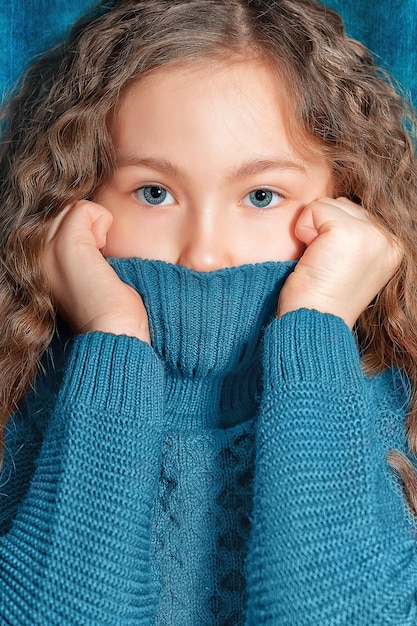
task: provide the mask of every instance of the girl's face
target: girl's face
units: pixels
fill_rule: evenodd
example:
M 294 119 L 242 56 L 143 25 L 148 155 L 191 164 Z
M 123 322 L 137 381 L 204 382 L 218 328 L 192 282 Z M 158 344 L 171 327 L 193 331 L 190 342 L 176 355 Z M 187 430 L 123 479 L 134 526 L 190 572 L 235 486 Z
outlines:
M 114 220 L 103 251 L 106 256 L 149 258 L 180 264 L 202 272 L 248 263 L 297 259 L 305 249 L 294 233 L 295 224 L 302 208 L 319 197 L 332 195 L 330 169 L 322 157 L 308 158 L 294 151 L 289 142 L 283 95 L 273 73 L 263 63 L 250 61 L 230 63 L 214 62 L 196 67 L 189 65 L 157 71 L 134 85 L 120 103 L 112 128 L 118 163 L 115 172 L 93 198 L 112 213 Z

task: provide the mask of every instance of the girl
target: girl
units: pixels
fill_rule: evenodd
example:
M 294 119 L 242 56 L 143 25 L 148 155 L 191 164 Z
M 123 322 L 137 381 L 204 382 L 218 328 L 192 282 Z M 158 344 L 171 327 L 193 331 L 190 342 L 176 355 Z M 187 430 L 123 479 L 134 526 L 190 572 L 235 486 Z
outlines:
M 0 529 L 0 614 L 4 625 L 137 624 L 416 625 L 417 563 L 415 523 L 386 458 L 389 453 L 414 502 L 412 461 L 416 445 L 416 234 L 417 168 L 411 138 L 404 129 L 414 122 L 405 104 L 380 74 L 361 45 L 346 38 L 339 17 L 313 0 L 120 0 L 98 9 L 75 28 L 69 40 L 37 62 L 4 112 L 4 146 L 1 158 L 1 413 L 4 431 Z

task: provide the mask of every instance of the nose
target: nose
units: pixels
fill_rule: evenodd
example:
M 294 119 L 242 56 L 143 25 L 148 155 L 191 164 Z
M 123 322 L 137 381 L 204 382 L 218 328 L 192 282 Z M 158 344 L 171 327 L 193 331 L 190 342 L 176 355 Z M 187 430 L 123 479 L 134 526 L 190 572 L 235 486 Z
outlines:
M 197 210 L 186 220 L 183 230 L 182 243 L 177 263 L 200 272 L 206 272 L 224 268 L 234 265 L 233 244 L 233 235 L 225 217 L 220 210 Z

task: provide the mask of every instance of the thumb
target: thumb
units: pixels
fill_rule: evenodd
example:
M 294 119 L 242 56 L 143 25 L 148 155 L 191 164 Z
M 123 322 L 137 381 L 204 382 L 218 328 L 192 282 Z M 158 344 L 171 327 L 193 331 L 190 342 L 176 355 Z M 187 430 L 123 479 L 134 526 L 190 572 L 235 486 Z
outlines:
M 311 203 L 305 207 L 299 216 L 295 225 L 295 236 L 308 247 L 312 244 L 319 234 L 319 230 L 315 222 L 313 210 Z
M 98 249 L 102 249 L 106 246 L 107 236 L 113 222 L 113 216 L 109 211 L 100 205 L 94 204 L 91 208 L 91 231 L 94 237 Z

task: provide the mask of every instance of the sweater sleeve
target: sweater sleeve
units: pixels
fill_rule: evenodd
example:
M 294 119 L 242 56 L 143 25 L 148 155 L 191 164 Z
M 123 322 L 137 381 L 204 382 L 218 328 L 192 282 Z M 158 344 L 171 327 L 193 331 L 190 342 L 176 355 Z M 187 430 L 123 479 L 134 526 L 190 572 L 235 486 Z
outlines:
M 151 624 L 153 619 L 155 596 L 150 568 L 150 530 L 152 507 L 160 466 L 161 424 L 163 409 L 163 366 L 150 346 L 132 338 L 101 333 L 92 333 L 75 338 L 67 358 L 63 380 L 46 426 L 43 439 L 27 489 L 0 541 L 0 623 L 15 626 L 53 626 Z M 20 476 L 7 477 L 17 485 Z
M 407 394 L 391 371 L 374 378 L 366 377 L 361 370 L 358 352 L 353 335 L 341 319 L 314 311 L 300 310 L 276 320 L 266 329 L 264 341 L 264 392 L 257 426 L 252 537 L 247 562 L 248 592 L 248 624 L 282 626 L 411 626 L 417 624 L 417 560 L 415 526 L 405 505 L 400 488 L 387 465 L 388 440 L 398 442 L 393 435 L 397 424 L 403 434 L 407 407 Z M 383 431 L 389 433 L 384 442 Z

